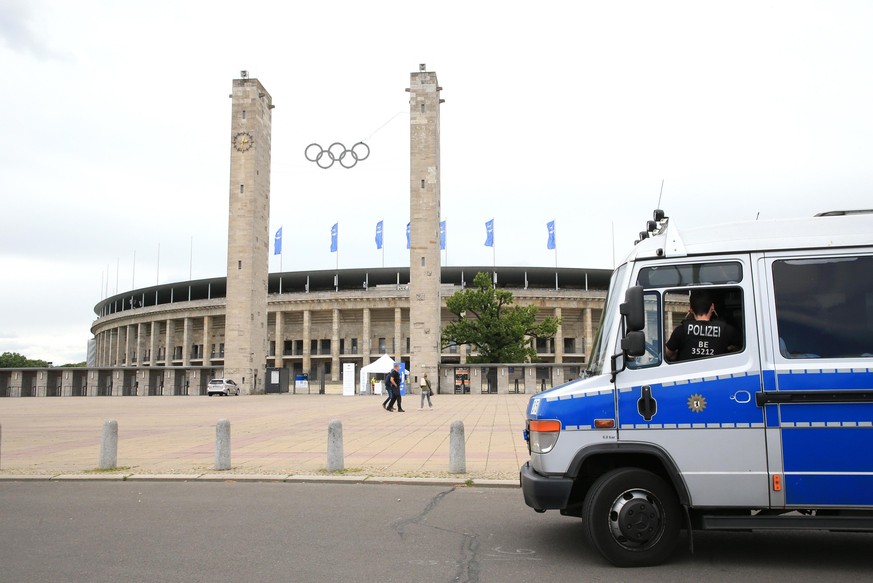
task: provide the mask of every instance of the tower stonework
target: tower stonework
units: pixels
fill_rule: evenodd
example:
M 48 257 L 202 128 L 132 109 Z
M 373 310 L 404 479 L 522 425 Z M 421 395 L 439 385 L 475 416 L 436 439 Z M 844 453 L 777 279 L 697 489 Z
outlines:
M 410 93 L 410 305 L 410 373 L 416 380 L 426 372 L 436 387 L 440 352 L 441 303 L 440 298 L 441 272 L 440 235 L 440 103 L 440 90 L 435 73 L 426 71 L 422 64 L 419 72 L 411 74 Z
M 249 79 L 244 71 L 239 79 L 233 80 L 232 107 L 227 268 L 227 293 L 225 335 L 224 377 L 234 379 L 246 394 L 263 394 L 267 351 L 267 295 L 268 287 L 271 134 L 272 98 L 257 79 Z

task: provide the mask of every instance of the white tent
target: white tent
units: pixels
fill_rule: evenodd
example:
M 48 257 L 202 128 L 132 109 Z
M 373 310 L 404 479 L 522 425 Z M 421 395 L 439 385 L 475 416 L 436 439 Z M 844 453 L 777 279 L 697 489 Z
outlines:
M 388 354 L 384 354 L 377 360 L 363 367 L 360 372 L 360 394 L 365 394 L 369 392 L 367 388 L 370 374 L 388 374 L 393 368 L 395 363 L 391 357 Z

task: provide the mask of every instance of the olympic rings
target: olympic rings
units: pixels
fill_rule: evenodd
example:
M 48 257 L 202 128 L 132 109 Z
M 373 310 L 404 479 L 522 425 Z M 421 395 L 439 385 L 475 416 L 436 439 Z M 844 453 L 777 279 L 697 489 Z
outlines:
M 306 147 L 305 152 L 305 156 L 308 161 L 315 162 L 321 169 L 328 169 L 337 161 L 346 169 L 354 167 L 358 161 L 366 160 L 370 154 L 370 148 L 365 142 L 359 142 L 353 145 L 351 149 L 347 149 L 343 143 L 338 142 L 334 142 L 326 149 L 322 148 L 321 144 L 313 143 Z M 314 153 L 314 148 L 318 149 L 318 153 Z M 322 164 L 322 160 L 328 161 Z M 352 160 L 348 164 L 346 160 Z M 356 151 L 360 148 L 361 152 Z

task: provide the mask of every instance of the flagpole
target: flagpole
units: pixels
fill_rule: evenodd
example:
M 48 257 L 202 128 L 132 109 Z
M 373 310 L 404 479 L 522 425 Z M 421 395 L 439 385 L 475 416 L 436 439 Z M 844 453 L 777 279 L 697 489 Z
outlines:
M 132 280 L 132 284 L 131 289 L 135 289 L 135 275 L 136 255 L 136 250 L 134 250 L 133 259 Z
M 283 266 L 284 246 L 284 241 L 280 240 L 280 244 L 279 253 L 280 257 L 279 286 L 279 294 L 283 294 L 282 281 Z M 282 238 L 284 238 L 284 234 L 283 225 L 280 225 L 280 230 L 282 233 Z
M 189 257 L 189 281 L 193 280 L 193 236 L 194 235 L 190 236 Z
M 558 273 L 557 268 L 558 270 L 557 253 L 557 245 L 555 245 L 554 253 L 555 255 L 555 288 L 557 292 L 559 288 Z

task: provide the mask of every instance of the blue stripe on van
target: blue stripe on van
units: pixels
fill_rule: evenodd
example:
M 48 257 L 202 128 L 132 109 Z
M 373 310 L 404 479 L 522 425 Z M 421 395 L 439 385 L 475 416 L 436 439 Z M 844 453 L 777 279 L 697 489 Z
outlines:
M 619 398 L 619 412 L 620 428 L 671 428 L 675 426 L 690 426 L 703 428 L 740 427 L 763 426 L 762 410 L 755 405 L 754 395 L 760 389 L 760 375 L 756 373 L 699 378 L 693 380 L 651 385 L 651 393 L 657 404 L 657 412 L 650 421 L 646 421 L 638 411 L 638 401 L 641 395 L 641 387 L 637 386 L 628 391 L 621 391 Z M 693 399 L 700 405 L 695 409 Z
M 779 414 L 779 410 L 778 405 L 774 404 L 765 405 L 765 420 L 767 428 L 778 428 L 780 425 Z
M 781 404 L 781 423 L 782 427 L 823 425 L 840 426 L 873 425 L 873 403 L 835 403 L 831 404 L 798 403 L 794 404 Z
M 771 370 L 765 370 L 762 374 L 762 378 L 763 390 L 768 391 L 775 391 L 777 387 L 776 380 L 776 376 L 775 371 Z
M 778 390 L 860 390 L 873 388 L 873 373 L 868 369 L 798 369 L 780 373 L 777 378 L 777 384 Z
M 796 475 L 786 474 L 784 482 L 785 486 L 786 504 L 790 506 L 808 506 L 829 505 L 852 506 L 868 506 L 873 504 L 873 475 Z
M 783 465 L 785 473 L 796 472 L 866 472 L 873 474 L 873 427 L 841 427 L 825 428 L 821 427 L 791 428 L 783 428 L 782 432 L 783 452 Z
M 564 429 L 592 429 L 595 419 L 613 419 L 615 415 L 614 393 L 611 388 L 597 392 L 573 394 L 560 397 L 540 398 L 536 414 L 530 415 L 534 403 L 529 404 L 528 417 L 538 419 L 559 419 Z

